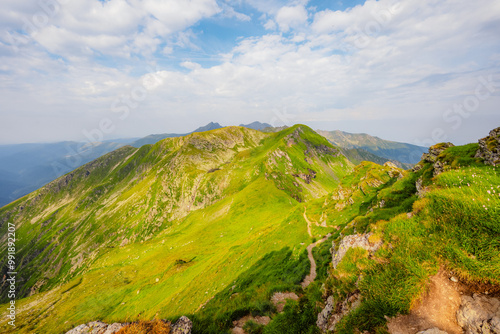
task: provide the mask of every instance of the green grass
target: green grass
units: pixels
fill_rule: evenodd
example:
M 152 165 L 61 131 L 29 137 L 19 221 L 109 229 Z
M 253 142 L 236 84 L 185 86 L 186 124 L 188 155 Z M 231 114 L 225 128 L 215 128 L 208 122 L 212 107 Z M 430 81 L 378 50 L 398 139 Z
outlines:
M 362 295 L 361 305 L 338 324 L 337 333 L 369 332 L 384 333 L 386 317 L 408 312 L 425 288 L 429 279 L 443 264 L 466 280 L 500 284 L 500 175 L 496 168 L 484 165 L 475 157 L 476 144 L 448 148 L 437 158 L 446 165 L 445 172 L 434 178 L 432 165 L 425 163 L 419 172 L 405 172 L 403 179 L 391 176 L 391 168 L 367 162 L 354 167 L 324 139 L 305 126 L 295 126 L 280 132 L 267 134 L 237 127 L 233 127 L 169 139 L 137 149 L 123 148 L 82 167 L 42 189 L 0 210 L 1 228 L 5 233 L 6 222 L 16 222 L 18 238 L 18 270 L 26 281 L 20 283 L 21 299 L 17 301 L 19 320 L 15 333 L 60 333 L 82 323 L 97 320 L 108 322 L 160 319 L 172 319 L 187 314 L 193 320 L 195 333 L 228 333 L 233 321 L 249 314 L 271 316 L 271 323 L 264 327 L 251 322 L 245 327 L 251 333 L 317 333 L 316 319 L 326 295 L 332 295 L 340 302 L 357 290 Z M 337 246 L 344 235 L 371 231 L 385 243 L 373 256 L 361 249 L 350 249 L 335 271 L 331 266 L 330 248 L 333 240 Z M 312 250 L 317 264 L 317 279 L 304 291 L 299 284 L 310 270 L 305 247 L 329 232 L 333 236 Z M 270 301 L 272 293 L 292 291 L 300 296 L 299 301 L 288 301 L 283 314 L 278 314 Z M 415 184 L 420 177 L 428 190 L 423 199 L 417 198 Z M 37 295 L 26 297 L 32 287 L 41 280 L 46 281 Z M 312 225 L 312 237 L 308 236 L 304 210 Z M 0 320 L 0 331 L 9 332 L 4 319 Z M 297 176 L 311 175 L 308 181 Z
M 332 191 L 351 166 L 343 156 L 336 156 L 334 147 L 307 127 L 297 126 L 280 133 L 268 134 L 242 128 L 228 128 L 166 140 L 137 149 L 122 149 L 81 168 L 18 202 L 0 210 L 0 217 L 16 223 L 19 237 L 20 260 L 18 270 L 27 283 L 20 282 L 21 296 L 25 296 L 38 281 L 44 281 L 39 294 L 18 301 L 20 320 L 18 328 L 20 333 L 33 331 L 59 332 L 91 320 L 118 321 L 149 320 L 157 316 L 169 318 L 179 315 L 193 313 L 269 252 L 289 247 L 293 257 L 298 258 L 310 241 L 298 200 L 306 200 Z M 317 176 L 308 184 L 292 174 L 309 173 L 312 169 Z M 17 205 L 22 205 L 27 209 L 14 215 Z M 331 156 L 317 153 L 326 148 L 331 151 Z M 299 182 L 299 187 L 291 187 L 292 182 Z M 285 281 L 282 288 L 289 287 Z

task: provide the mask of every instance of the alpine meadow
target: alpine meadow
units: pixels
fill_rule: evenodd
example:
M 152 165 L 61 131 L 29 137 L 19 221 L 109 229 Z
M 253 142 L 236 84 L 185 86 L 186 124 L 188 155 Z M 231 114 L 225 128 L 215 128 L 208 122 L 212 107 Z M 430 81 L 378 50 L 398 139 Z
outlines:
M 0 334 L 500 334 L 500 0 L 2 0 L 0 14 Z

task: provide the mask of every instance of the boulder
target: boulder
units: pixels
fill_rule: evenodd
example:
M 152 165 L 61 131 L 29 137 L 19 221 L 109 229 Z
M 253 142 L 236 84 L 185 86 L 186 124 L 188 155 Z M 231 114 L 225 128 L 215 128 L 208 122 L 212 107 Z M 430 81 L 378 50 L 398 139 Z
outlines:
M 464 330 L 465 334 L 500 334 L 500 300 L 496 298 L 475 294 L 472 296 L 462 296 L 461 305 L 457 313 L 457 322 Z
M 128 324 L 122 324 L 116 323 L 109 325 L 103 322 L 99 321 L 95 321 L 89 323 L 80 325 L 69 331 L 65 334 L 113 334 L 119 331 L 123 327 Z
M 475 156 L 475 157 L 484 159 L 484 163 L 490 165 L 495 166 L 500 165 L 500 127 L 490 131 L 489 136 L 479 140 L 479 148 Z
M 172 326 L 171 334 L 191 334 L 193 325 L 192 324 L 191 320 L 185 316 L 182 316 L 182 317 L 178 319 L 176 323 Z
M 449 142 L 447 143 L 441 143 L 434 145 L 429 148 L 429 152 L 423 154 L 421 159 L 426 162 L 434 164 L 437 160 L 439 155 L 445 150 L 450 147 L 454 146 L 455 145 Z
M 370 252 L 374 252 L 382 245 L 382 241 L 375 243 L 370 243 L 369 239 L 372 233 L 366 234 L 359 234 L 347 236 L 342 239 L 340 243 L 339 247 L 337 251 L 335 251 L 335 246 L 334 242 L 331 250 L 332 254 L 332 260 L 333 268 L 335 269 L 350 248 L 354 248 L 357 247 L 362 248 Z
M 100 321 L 95 321 L 89 323 L 80 325 L 65 333 L 68 334 L 113 334 L 117 333 L 120 329 L 126 326 L 130 325 L 130 323 L 114 323 L 110 325 Z M 172 327 L 171 334 L 191 334 L 192 330 L 192 323 L 190 319 L 184 316 L 182 316 Z

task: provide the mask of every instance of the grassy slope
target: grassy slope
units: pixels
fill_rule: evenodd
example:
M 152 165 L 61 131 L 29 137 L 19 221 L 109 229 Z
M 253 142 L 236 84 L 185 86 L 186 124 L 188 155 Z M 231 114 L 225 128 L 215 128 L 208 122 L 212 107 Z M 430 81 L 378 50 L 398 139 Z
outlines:
M 19 302 L 24 322 L 21 332 L 31 332 L 35 326 L 46 332 L 59 331 L 89 320 L 101 319 L 105 321 L 143 319 L 189 314 L 195 324 L 195 333 L 226 333 L 234 320 L 248 313 L 271 316 L 273 321 L 265 328 L 254 328 L 259 333 L 317 333 L 315 322 L 324 294 L 330 294 L 340 301 L 356 289 L 362 293 L 362 305 L 337 325 L 338 333 L 351 333 L 357 330 L 385 333 L 385 317 L 407 312 L 424 291 L 429 278 L 444 264 L 464 279 L 499 284 L 500 270 L 500 196 L 500 177 L 497 168 L 484 165 L 473 157 L 477 148 L 474 144 L 446 149 L 439 158 L 445 165 L 446 172 L 434 178 L 432 165 L 424 163 L 418 172 L 407 172 L 399 180 L 390 168 L 365 161 L 351 172 L 347 161 L 324 149 L 324 140 L 303 127 L 294 127 L 278 133 L 265 136 L 260 144 L 236 152 L 229 164 L 220 164 L 221 169 L 207 174 L 207 183 L 219 182 L 229 173 L 234 183 L 228 182 L 218 200 L 163 225 L 147 237 L 137 238 L 127 246 L 110 248 L 98 255 L 89 268 L 68 283 Z M 372 231 L 375 239 L 382 239 L 385 245 L 372 257 L 360 249 L 351 249 L 335 271 L 330 267 L 329 242 L 323 243 L 314 251 L 318 266 L 318 279 L 303 292 L 299 283 L 309 269 L 303 248 L 310 242 L 303 217 L 305 208 L 309 219 L 324 226 L 312 226 L 315 237 L 333 232 L 331 239 L 338 243 L 342 236 L 357 232 Z M 274 291 L 296 291 L 302 297 L 296 302 L 289 302 L 283 314 L 277 315 L 269 299 Z M 148 197 L 158 183 L 143 177 L 148 189 L 139 188 L 140 182 L 134 183 L 119 204 L 143 190 L 141 197 Z M 416 182 L 420 177 L 427 188 L 425 198 L 416 197 Z M 310 174 L 309 168 L 319 173 L 310 184 L 292 174 Z M 191 163 L 194 170 L 200 166 L 190 158 L 179 166 Z M 154 148 L 164 152 L 164 146 L 168 141 Z M 117 219 L 127 213 L 129 207 L 113 219 Z
M 195 311 L 204 303 L 267 253 L 289 247 L 294 257 L 300 255 L 308 241 L 305 222 L 299 213 L 300 202 L 331 192 L 351 167 L 348 161 L 325 140 L 306 127 L 297 126 L 275 134 L 267 135 L 256 131 L 234 127 L 167 140 L 134 151 L 131 147 L 102 158 L 92 166 L 86 166 L 2 210 L 0 218 L 17 223 L 20 253 L 27 260 L 19 272 L 29 273 L 31 278 L 24 286 L 24 293 L 38 281 L 44 280 L 43 292 L 18 302 L 20 332 L 30 332 L 35 329 L 47 332 L 59 332 L 83 322 L 98 319 L 109 321 L 171 316 Z M 311 169 L 317 173 L 310 183 L 294 175 L 311 175 Z
M 438 159 L 447 163 L 448 171 L 432 179 L 432 165 L 423 163 L 423 169 L 416 173 L 412 173 L 389 188 L 379 193 L 380 197 L 399 203 L 400 212 L 410 211 L 413 215 L 399 214 L 397 210 L 391 213 L 391 208 L 376 210 L 362 219 L 357 219 L 356 224 L 360 229 L 365 228 L 374 232 L 376 237 L 385 240 L 384 245 L 374 257 L 368 258 L 365 251 L 351 249 L 336 270 L 332 270 L 326 285 L 327 291 L 339 300 L 358 288 L 364 298 L 361 306 L 342 321 L 337 328 L 337 333 L 351 333 L 355 330 L 385 332 L 385 316 L 394 316 L 400 313 L 406 313 L 425 290 L 429 277 L 437 272 L 440 266 L 444 265 L 469 282 L 483 282 L 496 285 L 500 284 L 500 224 L 500 176 L 496 168 L 483 165 L 473 158 L 477 145 L 448 148 Z M 417 177 L 422 177 L 429 188 L 424 198 L 418 200 L 411 194 L 414 190 L 411 185 Z M 362 279 L 356 284 L 361 274 Z

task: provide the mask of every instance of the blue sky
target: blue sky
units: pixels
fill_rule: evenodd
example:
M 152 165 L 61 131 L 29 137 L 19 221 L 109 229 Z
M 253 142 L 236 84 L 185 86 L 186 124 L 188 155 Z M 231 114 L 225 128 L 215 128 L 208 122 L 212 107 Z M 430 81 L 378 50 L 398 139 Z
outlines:
M 477 140 L 500 123 L 500 3 L 496 0 L 405 0 L 354 1 L 202 0 L 3 0 L 0 16 L 0 144 L 133 137 L 169 132 L 185 133 L 212 120 L 228 126 L 257 120 L 275 125 L 302 123 L 318 129 L 369 133 L 383 138 L 425 145 L 444 140 L 463 143 Z

